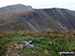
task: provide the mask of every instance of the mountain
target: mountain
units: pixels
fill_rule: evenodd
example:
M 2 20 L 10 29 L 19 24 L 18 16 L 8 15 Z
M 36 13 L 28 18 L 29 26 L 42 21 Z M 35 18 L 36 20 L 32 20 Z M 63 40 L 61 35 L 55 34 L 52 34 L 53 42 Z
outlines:
M 59 30 L 75 30 L 75 11 L 69 10 L 68 9 L 56 8 L 42 9 L 34 9 L 30 6 L 20 5 L 22 4 L 16 4 L 18 5 L 13 5 L 1 8 L 0 9 L 0 31 L 8 31 L 13 30 L 17 31 L 21 30 L 34 31 L 46 30 L 50 31 Z

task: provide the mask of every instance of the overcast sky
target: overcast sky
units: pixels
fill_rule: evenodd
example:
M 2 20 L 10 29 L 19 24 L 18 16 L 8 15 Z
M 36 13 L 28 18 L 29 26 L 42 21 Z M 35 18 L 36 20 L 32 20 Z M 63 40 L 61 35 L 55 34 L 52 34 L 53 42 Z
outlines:
M 65 8 L 73 10 L 75 10 L 75 0 L 0 0 L 0 7 L 2 7 L 15 4 L 19 4 L 30 5 L 34 8 L 54 8 L 52 7 L 61 8 Z

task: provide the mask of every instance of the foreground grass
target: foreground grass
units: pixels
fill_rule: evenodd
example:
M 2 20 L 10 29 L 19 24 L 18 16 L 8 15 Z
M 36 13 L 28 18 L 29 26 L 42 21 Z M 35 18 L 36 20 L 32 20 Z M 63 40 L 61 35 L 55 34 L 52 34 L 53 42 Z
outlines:
M 0 34 L 0 56 L 5 56 L 8 51 L 9 51 L 8 55 L 11 56 L 17 52 L 18 53 L 20 54 L 18 55 L 24 56 L 22 55 L 27 56 L 59 56 L 58 53 L 60 51 L 75 51 L 75 31 L 43 31 L 39 32 L 31 32 L 33 33 L 29 32 L 23 33 L 17 33 L 19 32 L 15 33 L 4 34 Z M 19 48 L 11 49 L 10 46 L 11 44 L 15 44 L 15 43 L 19 44 L 23 42 L 24 41 L 29 41 L 27 40 L 32 40 L 34 43 L 34 48 L 28 47 Z

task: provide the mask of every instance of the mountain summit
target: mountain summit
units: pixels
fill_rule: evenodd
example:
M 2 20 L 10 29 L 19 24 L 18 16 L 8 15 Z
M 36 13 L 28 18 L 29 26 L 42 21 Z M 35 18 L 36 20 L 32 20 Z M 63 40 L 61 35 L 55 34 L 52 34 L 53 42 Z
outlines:
M 15 4 L 17 5 L 13 5 L 0 8 L 0 11 L 4 11 L 15 10 L 32 10 L 32 7 L 30 6 L 28 6 L 20 4 Z

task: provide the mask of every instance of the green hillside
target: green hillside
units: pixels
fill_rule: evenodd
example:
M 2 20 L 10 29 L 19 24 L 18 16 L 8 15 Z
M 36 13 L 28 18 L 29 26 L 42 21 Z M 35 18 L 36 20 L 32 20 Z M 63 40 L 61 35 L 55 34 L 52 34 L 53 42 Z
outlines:
M 24 32 L 20 31 L 22 32 L 15 32 L 17 33 L 12 32 L 14 33 L 8 32 L 9 33 L 0 32 L 0 56 L 6 56 L 4 55 L 12 56 L 16 56 L 16 53 L 18 53 L 18 55 L 23 56 L 59 56 L 58 52 L 63 51 L 75 51 L 75 31 L 47 31 L 33 32 Z M 21 45 L 23 41 L 29 41 L 27 40 L 32 40 L 34 44 L 34 45 L 33 49 L 32 47 L 25 47 L 27 46 L 24 47 Z M 13 44 L 17 44 L 17 47 L 14 47 L 12 50 L 11 45 L 15 45 Z M 69 56 L 69 55 L 67 55 L 65 56 Z M 73 56 L 71 54 L 70 56 Z

